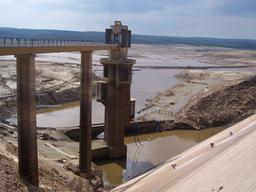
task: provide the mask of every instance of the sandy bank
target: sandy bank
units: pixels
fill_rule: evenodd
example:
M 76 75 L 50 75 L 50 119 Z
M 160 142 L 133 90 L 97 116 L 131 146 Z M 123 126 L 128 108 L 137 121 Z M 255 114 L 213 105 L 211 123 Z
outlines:
M 227 125 L 229 123 L 235 122 L 244 118 L 253 113 L 255 106 L 253 101 L 251 101 L 255 94 L 252 86 L 254 82 L 253 73 L 245 72 L 206 71 L 200 70 L 187 70 L 180 73 L 176 76 L 181 82 L 174 86 L 160 93 L 154 98 L 147 101 L 145 108 L 138 113 L 137 120 L 146 121 L 152 120 L 167 121 L 171 120 L 175 121 L 175 124 L 165 123 L 167 124 L 163 127 L 168 129 L 177 128 L 193 128 L 197 129 L 210 127 Z M 240 118 L 236 118 L 239 114 Z M 234 103 L 236 99 L 238 102 Z
M 237 122 L 255 113 L 256 107 L 256 103 L 255 99 L 256 93 L 256 76 L 239 81 L 235 81 L 214 86 L 209 88 L 207 91 L 201 92 L 192 97 L 186 106 L 176 114 L 175 118 L 177 122 L 183 123 L 191 127 L 198 129 L 212 127 L 227 125 L 227 124 Z
M 38 61 L 40 62 L 36 62 L 36 99 L 37 105 L 54 105 L 63 104 L 69 102 L 78 101 L 80 98 L 80 66 L 75 64 L 69 64 L 53 63 Z M 0 61 L 0 67 L 4 69 L 0 71 L 0 120 L 3 121 L 11 115 L 16 113 L 16 73 L 15 62 L 7 60 L 8 61 Z M 95 82 L 98 78 L 95 74 L 92 79 L 96 80 L 93 83 L 93 96 L 97 95 L 96 94 L 96 86 Z M 1 87 L 5 89 L 1 90 Z

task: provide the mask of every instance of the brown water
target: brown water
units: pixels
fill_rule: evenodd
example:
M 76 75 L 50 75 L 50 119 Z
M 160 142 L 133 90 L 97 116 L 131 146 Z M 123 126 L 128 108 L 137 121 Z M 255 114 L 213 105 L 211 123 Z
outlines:
M 124 142 L 128 145 L 127 158 L 114 161 L 109 160 L 97 161 L 96 164 L 103 170 L 104 180 L 110 184 L 117 185 L 149 170 L 172 157 L 177 155 L 189 148 L 219 132 L 223 129 L 214 128 L 199 131 L 191 130 L 176 130 L 165 132 L 141 135 L 138 137 L 126 137 Z M 157 93 L 177 84 L 178 80 L 174 76 L 183 70 L 170 70 L 144 69 L 142 70 L 133 72 L 132 95 L 136 100 L 136 109 L 137 111 L 143 108 L 145 101 L 149 98 L 153 98 Z M 79 126 L 79 102 L 75 102 L 62 105 L 57 107 L 39 111 L 37 117 L 37 126 L 42 127 L 60 127 Z M 145 58 L 137 58 L 137 65 L 150 65 L 154 66 L 164 64 L 174 66 L 178 65 L 181 66 L 194 65 L 198 66 L 207 64 L 194 61 L 190 59 L 188 60 L 180 60 L 168 58 L 164 61 L 160 60 L 158 64 L 158 59 L 153 56 L 145 62 Z M 100 123 L 104 121 L 104 106 L 94 99 L 92 103 L 92 123 Z M 13 116 L 9 121 L 15 124 L 17 119 Z
M 163 91 L 167 88 L 175 85 L 179 81 L 175 77 L 176 74 L 182 70 L 157 70 L 145 69 L 140 71 L 134 71 L 133 77 L 133 81 L 131 89 L 132 91 L 132 95 L 136 100 L 136 111 L 137 111 L 143 108 L 145 103 L 147 99 L 152 98 L 159 92 Z M 79 102 L 73 102 L 56 107 L 38 111 L 37 120 L 37 127 L 62 127 L 79 126 Z M 92 101 L 92 123 L 100 123 L 104 122 L 104 107 L 101 103 L 97 102 L 95 98 Z M 10 118 L 6 120 L 16 125 L 16 115 L 14 115 Z
M 132 88 L 132 95 L 136 100 L 136 109 L 137 111 L 143 108 L 146 99 L 154 97 L 157 93 L 162 91 L 169 87 L 174 86 L 178 81 L 174 76 L 181 70 L 150 70 L 144 69 L 146 70 L 136 71 L 134 72 Z M 55 107 L 41 110 L 38 111 L 37 118 L 37 127 L 70 127 L 79 125 L 79 112 L 80 114 L 79 106 L 79 102 L 72 102 Z M 92 123 L 100 123 L 104 122 L 104 107 L 101 103 L 97 102 L 95 98 L 93 98 L 92 103 Z M 7 120 L 16 125 L 16 114 Z M 161 76 L 161 78 L 158 77 Z
M 42 127 L 67 127 L 78 126 L 79 124 L 80 111 L 79 102 L 70 102 L 72 103 L 67 103 L 54 108 L 39 110 L 37 116 L 37 126 Z M 101 123 L 104 122 L 104 107 L 101 103 L 97 102 L 95 98 L 92 101 L 92 122 L 93 124 L 97 123 Z
M 191 130 L 175 130 L 157 133 L 141 135 L 137 137 L 132 136 L 124 138 L 128 148 L 127 153 L 127 158 L 114 161 L 110 160 L 104 160 L 95 162 L 100 168 L 103 172 L 103 178 L 105 182 L 113 185 L 117 185 L 132 178 L 141 174 L 153 168 L 163 162 L 179 154 L 189 148 L 210 137 L 223 130 L 222 128 L 208 128 L 210 129 L 199 130 L 201 131 Z
M 181 70 L 149 70 L 145 69 L 147 70 L 135 71 L 133 75 L 132 91 L 132 95 L 136 100 L 136 109 L 137 111 L 144 107 L 144 104 L 148 98 L 153 98 L 157 93 L 162 91 L 169 87 L 174 86 L 178 81 L 174 76 Z M 60 127 L 73 126 L 78 125 L 79 121 L 79 103 L 77 102 L 72 106 L 64 105 L 64 109 L 62 108 L 56 108 L 48 113 L 42 113 L 37 115 L 37 122 L 39 127 Z M 104 106 L 100 103 L 93 99 L 92 104 L 92 123 L 100 123 L 104 122 Z
M 68 127 L 79 126 L 79 122 L 80 112 L 79 102 L 72 102 L 64 104 L 48 108 L 41 109 L 37 111 L 37 126 L 40 127 L 52 127 L 56 128 L 63 127 Z M 101 103 L 97 102 L 95 98 L 92 101 L 92 122 L 93 124 L 97 123 L 101 123 L 104 122 L 104 107 Z M 15 114 L 11 118 L 7 119 L 7 121 L 13 124 L 17 124 L 17 119 Z

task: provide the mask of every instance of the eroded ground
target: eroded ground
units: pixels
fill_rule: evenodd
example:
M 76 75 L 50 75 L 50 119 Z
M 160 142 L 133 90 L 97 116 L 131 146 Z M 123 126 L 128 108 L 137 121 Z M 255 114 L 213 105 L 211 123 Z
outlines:
M 187 70 L 177 74 L 177 78 L 183 80 L 175 86 L 168 89 L 160 93 L 152 99 L 148 100 L 145 106 L 137 115 L 137 120 L 142 121 L 149 121 L 154 120 L 167 122 L 163 126 L 166 129 L 172 129 L 181 127 L 186 128 L 200 129 L 205 128 L 224 126 L 235 123 L 255 113 L 256 103 L 254 99 L 256 94 L 255 83 L 256 76 L 254 72 L 213 71 L 209 72 L 200 70 Z
M 78 161 L 78 143 L 73 142 L 63 134 L 57 131 L 51 130 L 45 131 L 47 130 L 38 131 L 38 135 L 39 171 L 39 177 L 40 183 L 39 188 L 34 187 L 22 181 L 18 174 L 18 168 L 17 161 L 18 163 L 17 134 L 17 130 L 12 127 L 0 124 L 0 164 L 1 170 L 0 181 L 0 187 L 1 191 L 50 191 L 48 192 L 62 191 L 66 192 L 73 191 L 90 192 L 95 191 L 102 192 L 108 190 L 107 186 L 104 186 L 102 179 L 102 172 L 92 163 L 92 178 L 91 183 L 87 180 L 79 176 Z M 65 149 L 66 144 L 67 147 L 72 146 L 75 151 Z M 58 144 L 62 143 L 62 147 L 58 148 Z
M 215 67 L 215 69 L 207 70 L 182 70 L 177 76 L 179 83 L 175 86 L 170 88 L 160 93 L 153 99 L 151 95 L 147 95 L 148 99 L 145 109 L 139 112 L 137 118 L 139 120 L 165 120 L 176 119 L 176 113 L 188 112 L 180 116 L 186 117 L 194 108 L 189 104 L 194 102 L 194 98 L 199 99 L 208 98 L 213 93 L 212 90 L 227 90 L 228 85 L 232 85 L 235 87 L 252 76 L 255 70 L 254 65 L 256 65 L 256 51 L 249 51 L 211 47 L 202 47 L 179 45 L 156 46 L 148 45 L 134 45 L 130 52 L 130 56 L 136 58 L 137 62 L 135 66 L 136 70 L 143 70 L 143 67 L 175 66 L 206 67 Z M 89 191 L 94 189 L 100 191 L 104 191 L 101 175 L 96 169 L 95 172 L 100 174 L 95 174 L 94 185 L 89 186 L 87 181 L 82 180 L 75 174 L 77 170 L 77 159 L 72 157 L 78 155 L 78 144 L 74 142 L 59 132 L 54 130 L 45 130 L 45 133 L 40 132 L 38 137 L 39 157 L 42 166 L 46 165 L 47 171 L 41 170 L 41 178 L 42 182 L 40 187 L 45 190 L 54 191 L 54 186 L 46 180 L 52 180 L 52 177 L 57 178 L 56 185 L 59 191 L 67 191 L 71 190 L 80 191 Z M 61 54 L 52 54 L 38 55 L 36 66 L 36 78 L 37 100 L 38 104 L 48 105 L 65 103 L 71 101 L 75 101 L 79 99 L 79 83 L 80 75 L 79 54 L 73 53 L 65 53 Z M 16 113 L 16 69 L 14 57 L 0 57 L 0 120 L 4 120 L 9 116 Z M 0 151 L 0 164 L 7 168 L 6 163 L 11 167 L 17 166 L 17 135 L 16 130 L 11 130 L 7 128 L 1 130 Z M 96 75 L 101 75 L 102 71 L 98 59 L 106 55 L 105 52 L 94 54 L 94 71 Z M 25 185 L 21 181 L 17 180 L 11 180 L 18 188 L 27 190 Z M 200 110 L 195 111 L 196 117 L 206 111 L 199 107 Z M 10 174 L 17 177 L 17 168 L 10 170 Z M 229 70 L 217 69 L 225 66 L 235 67 Z M 244 91 L 248 96 L 251 92 L 244 86 Z M 3 185 L 8 185 L 7 180 Z M 211 118 L 215 118 L 213 112 Z M 57 168 L 57 172 L 51 168 Z M 253 98 L 248 97 L 250 102 Z M 63 153 L 55 150 L 60 149 Z M 183 123 L 187 119 L 182 119 Z M 4 173 L 2 177 L 7 177 Z M 161 79 L 160 74 L 157 78 Z M 247 107 L 242 109 L 246 111 Z
M 249 67 L 254 69 L 253 66 L 256 65 L 256 51 L 241 50 L 224 48 L 180 45 L 134 45 L 130 50 L 129 55 L 137 60 L 135 67 L 136 70 L 143 70 L 144 67 L 151 67 L 155 68 L 164 67 L 193 67 L 197 68 L 204 67 L 204 69 L 208 67 L 243 67 L 236 70 L 237 71 L 248 71 L 252 70 L 244 67 Z M 39 54 L 36 58 L 36 79 L 37 101 L 38 105 L 54 105 L 79 100 L 80 62 L 80 54 L 76 53 L 57 53 L 55 54 Z M 5 57 L 0 57 L 0 119 L 3 120 L 15 112 L 16 77 L 16 66 L 14 57 L 7 56 Z M 216 83 L 215 81 L 230 79 L 237 79 L 241 77 L 242 73 L 228 73 L 233 69 L 229 69 L 228 72 L 212 73 L 208 71 L 204 75 L 205 69 L 200 73 L 204 76 L 208 75 L 205 81 L 208 81 L 206 87 Z M 99 58 L 107 56 L 107 52 L 95 52 L 93 62 L 94 80 L 99 79 L 96 77 L 102 75 L 102 69 L 99 63 Z M 196 83 L 190 85 L 179 91 L 191 92 L 189 91 Z M 206 84 L 203 80 L 202 84 Z M 95 96 L 95 88 L 93 93 Z M 152 97 L 150 94 L 148 97 Z

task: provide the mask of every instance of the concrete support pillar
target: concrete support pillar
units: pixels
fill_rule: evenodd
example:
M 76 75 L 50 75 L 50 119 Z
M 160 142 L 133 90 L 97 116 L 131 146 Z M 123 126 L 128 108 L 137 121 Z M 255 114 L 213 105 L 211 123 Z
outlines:
M 19 167 L 19 173 L 23 178 L 34 186 L 38 186 L 39 183 L 38 178 L 38 164 L 37 141 L 36 121 L 35 98 L 35 56 L 31 54 L 32 55 L 20 55 L 16 56 L 17 64 L 17 108 L 18 130 L 18 145 Z
M 115 158 L 119 157 L 126 156 L 127 151 L 127 147 L 124 143 L 124 137 L 125 127 L 129 124 L 130 112 L 130 94 L 130 89 L 129 85 L 123 85 L 119 87 L 118 88 L 118 89 L 113 85 L 108 84 L 108 91 L 109 97 L 107 102 L 105 105 L 105 139 L 110 148 L 110 158 Z
M 92 51 L 88 51 L 84 52 L 81 52 L 81 89 L 80 110 L 80 159 L 79 157 L 80 165 L 80 170 L 81 176 L 90 179 L 91 175 L 91 122 L 92 100 Z

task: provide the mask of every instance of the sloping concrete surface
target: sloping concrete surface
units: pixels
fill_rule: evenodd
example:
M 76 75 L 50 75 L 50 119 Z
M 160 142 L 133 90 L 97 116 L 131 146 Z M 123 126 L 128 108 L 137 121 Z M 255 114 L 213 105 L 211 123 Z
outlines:
M 115 191 L 134 191 L 138 192 L 142 191 L 173 192 L 206 192 L 210 191 L 247 192 L 256 191 L 256 160 L 256 115 L 253 115 L 245 120 L 225 130 L 190 149 L 166 162 L 155 169 L 132 180 L 112 190 Z

